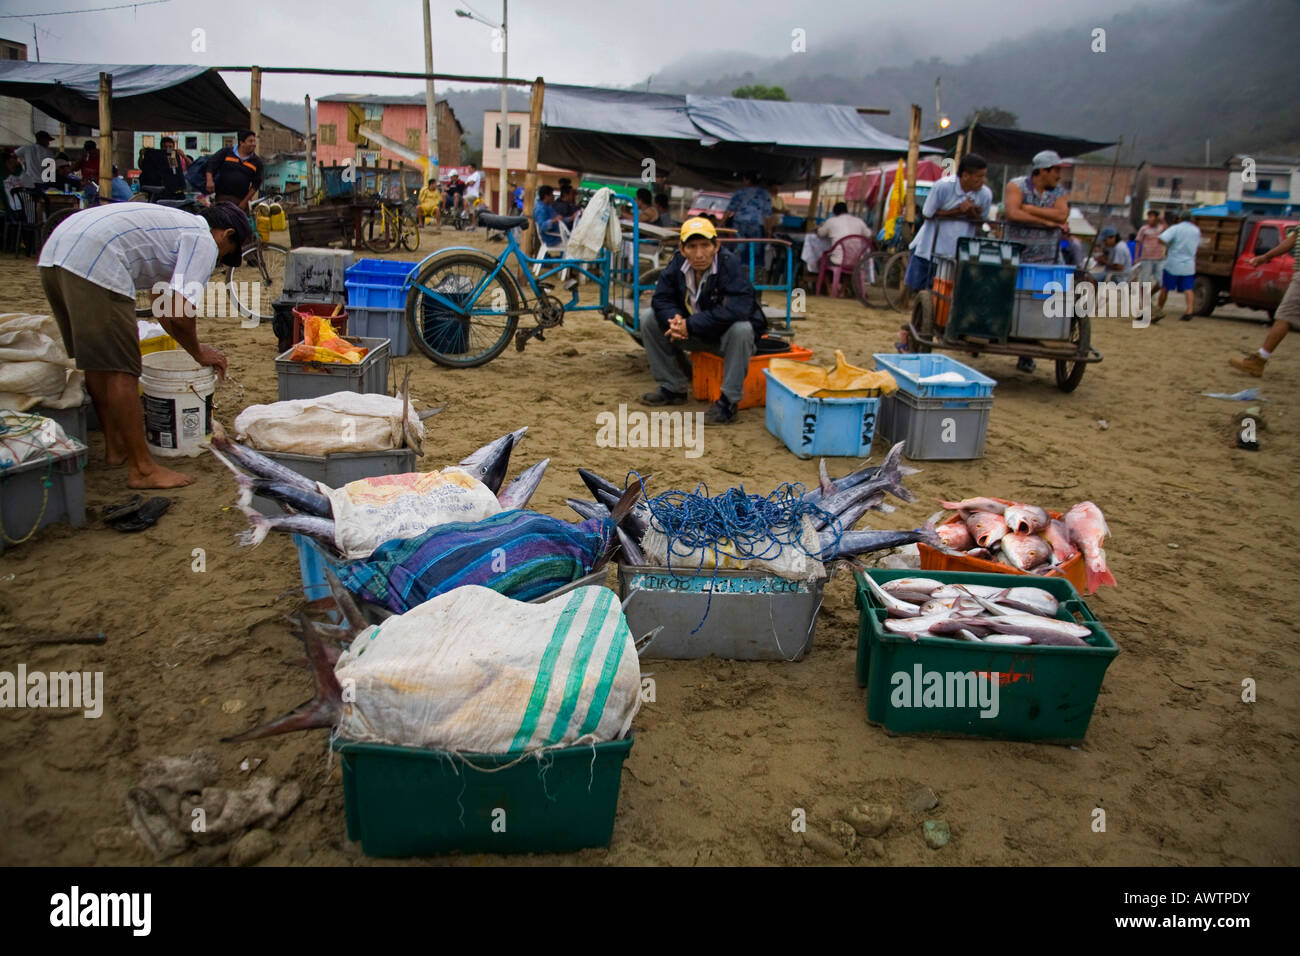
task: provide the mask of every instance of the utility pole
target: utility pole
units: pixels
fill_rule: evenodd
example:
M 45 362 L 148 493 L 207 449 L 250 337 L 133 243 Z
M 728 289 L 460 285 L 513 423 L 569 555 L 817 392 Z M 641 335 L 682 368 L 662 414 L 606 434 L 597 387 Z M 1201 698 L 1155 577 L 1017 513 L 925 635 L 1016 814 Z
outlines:
M 438 144 L 435 82 L 431 79 L 426 79 L 426 102 L 427 178 L 437 181 L 439 177 Z M 431 17 L 429 0 L 423 1 L 425 68 L 426 74 L 433 74 L 433 53 L 431 33 Z M 440 217 L 435 215 L 435 224 Z
M 507 215 L 509 208 L 507 196 L 508 170 L 508 152 L 509 130 L 507 88 L 506 80 L 508 76 L 507 67 L 508 42 L 507 35 L 507 0 L 503 0 L 503 14 L 501 26 L 502 54 L 502 80 L 500 104 L 500 134 L 501 140 L 500 155 L 498 215 Z

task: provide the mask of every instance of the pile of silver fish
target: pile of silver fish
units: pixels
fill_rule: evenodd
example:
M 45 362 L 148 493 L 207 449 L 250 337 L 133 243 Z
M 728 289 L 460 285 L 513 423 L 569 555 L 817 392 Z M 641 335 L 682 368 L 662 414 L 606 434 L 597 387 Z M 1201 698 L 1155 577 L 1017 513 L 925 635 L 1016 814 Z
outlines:
M 970 584 L 947 584 L 931 578 L 896 578 L 879 586 L 865 570 L 862 575 L 888 615 L 883 627 L 889 632 L 907 635 L 914 641 L 922 635 L 1001 645 L 1023 645 L 1088 646 L 1086 639 L 1092 633 L 1089 627 L 1056 618 L 1060 603 L 1048 591 L 1035 587 L 1000 588 Z
M 903 443 L 897 443 L 888 453 L 879 466 L 862 468 L 833 481 L 827 473 L 825 460 L 821 460 L 819 485 L 802 496 L 802 501 L 815 505 L 826 514 L 814 523 L 822 547 L 817 556 L 823 563 L 869 552 L 891 549 L 918 542 L 940 546 L 932 527 L 898 531 L 852 530 L 868 511 L 890 512 L 895 509 L 884 501 L 887 493 L 905 502 L 915 501 L 915 495 L 903 485 L 902 478 L 918 471 L 901 465 Z M 584 519 L 608 516 L 610 509 L 624 491 L 618 485 L 585 469 L 577 469 L 595 501 L 568 498 L 565 503 Z M 645 558 L 639 546 L 652 521 L 649 506 L 643 501 L 638 503 L 619 525 L 619 534 L 628 561 L 633 564 L 645 564 Z M 838 530 L 830 525 L 832 516 L 838 524 Z
M 934 529 L 946 551 L 999 562 L 1024 572 L 1042 574 L 1082 553 L 1087 576 L 1087 593 L 1093 593 L 1102 585 L 1116 586 L 1115 578 L 1108 568 L 1102 542 L 1110 533 L 1101 510 L 1090 500 L 1076 504 L 1060 519 L 1054 519 L 1042 508 L 1032 504 L 1016 503 L 1008 504 L 985 496 L 955 501 L 940 501 L 944 508 L 958 513 L 960 519 L 938 523 Z
M 334 519 L 330 499 L 320 491 L 316 482 L 251 448 L 232 441 L 218 422 L 214 423 L 210 451 L 233 472 L 240 491 L 239 504 L 250 522 L 250 528 L 240 539 L 247 546 L 260 544 L 271 531 L 302 534 L 334 546 Z M 524 509 L 541 482 L 549 463 L 547 458 L 523 471 L 514 481 L 502 488 L 508 469 L 511 452 L 527 431 L 526 427 L 493 440 L 460 462 L 460 466 L 495 494 L 503 510 Z M 280 503 L 286 514 L 270 517 L 262 515 L 250 507 L 254 494 Z

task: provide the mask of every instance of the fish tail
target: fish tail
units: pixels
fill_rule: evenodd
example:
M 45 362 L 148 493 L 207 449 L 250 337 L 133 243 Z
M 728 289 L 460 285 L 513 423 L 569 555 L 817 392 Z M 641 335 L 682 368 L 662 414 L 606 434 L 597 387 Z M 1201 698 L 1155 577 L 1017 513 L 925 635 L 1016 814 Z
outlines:
M 648 475 L 635 478 L 618 500 L 609 508 L 610 512 L 609 520 L 614 527 L 609 534 L 606 548 L 591 570 L 597 570 L 605 565 L 617 550 L 622 546 L 617 531 L 619 525 L 629 516 L 642 492 L 644 481 L 652 477 Z
M 246 475 L 236 472 L 235 477 L 236 483 L 240 490 L 237 500 L 237 506 L 243 510 L 251 507 L 253 495 L 253 479 Z
M 1103 564 L 1098 568 L 1094 568 L 1091 563 L 1087 563 L 1085 568 L 1086 572 L 1086 585 L 1088 594 L 1094 593 L 1102 586 L 1117 587 L 1117 583 L 1111 571 Z
M 877 477 L 886 481 L 886 486 L 889 491 L 901 500 L 908 502 L 915 501 L 915 495 L 903 485 L 900 470 L 903 442 L 899 442 L 891 448 L 881 465 Z
M 313 698 L 282 716 L 238 735 L 222 739 L 224 743 L 252 740 L 289 732 L 335 726 L 342 714 L 342 689 L 335 675 L 329 652 L 314 624 L 304 616 L 300 616 L 301 632 L 315 684 L 315 694 Z
M 938 549 L 944 548 L 943 540 L 938 535 L 935 523 L 932 518 L 922 527 L 914 530 L 918 537 L 918 541 Z
M 271 529 L 270 521 L 264 516 L 246 507 L 242 508 L 249 520 L 250 528 L 239 534 L 239 544 L 243 547 L 256 547 L 264 541 Z

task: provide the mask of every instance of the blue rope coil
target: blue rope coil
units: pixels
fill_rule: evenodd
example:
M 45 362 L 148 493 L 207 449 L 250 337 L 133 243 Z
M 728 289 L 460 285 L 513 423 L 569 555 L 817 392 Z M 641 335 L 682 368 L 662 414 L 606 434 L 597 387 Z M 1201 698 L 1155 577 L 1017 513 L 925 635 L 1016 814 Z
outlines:
M 817 560 L 822 549 L 811 551 L 802 543 L 804 517 L 825 522 L 837 546 L 844 531 L 838 517 L 803 499 L 805 488 L 801 483 L 784 483 L 766 496 L 746 493 L 742 485 L 711 497 L 705 484 L 700 482 L 693 494 L 673 489 L 651 497 L 645 492 L 643 483 L 643 497 L 651 515 L 652 526 L 667 537 L 667 561 L 670 569 L 673 555 L 681 557 L 700 551 L 696 572 L 703 570 L 706 553 L 713 554 L 713 574 L 704 616 L 691 634 L 699 631 L 708 615 L 721 556 L 740 560 L 772 560 L 788 548 L 797 548 Z M 629 472 L 628 477 L 641 477 L 635 472 Z

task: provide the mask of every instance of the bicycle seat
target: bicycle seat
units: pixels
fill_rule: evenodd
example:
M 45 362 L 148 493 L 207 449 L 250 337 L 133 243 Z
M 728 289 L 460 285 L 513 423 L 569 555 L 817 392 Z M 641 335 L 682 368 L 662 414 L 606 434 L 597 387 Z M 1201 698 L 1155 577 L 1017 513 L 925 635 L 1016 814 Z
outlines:
M 488 229 L 507 231 L 514 228 L 528 226 L 530 220 L 524 216 L 503 216 L 481 212 L 478 217 L 478 223 Z

